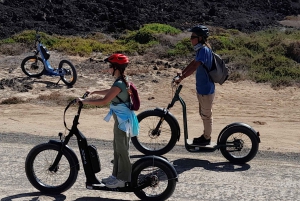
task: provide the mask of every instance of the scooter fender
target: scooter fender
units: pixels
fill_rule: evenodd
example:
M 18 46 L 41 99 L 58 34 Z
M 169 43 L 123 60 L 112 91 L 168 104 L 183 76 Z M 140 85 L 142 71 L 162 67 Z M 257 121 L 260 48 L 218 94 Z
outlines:
M 134 171 L 136 167 L 137 168 L 140 164 L 142 164 L 146 161 L 150 160 L 151 161 L 159 161 L 166 164 L 169 168 L 173 175 L 173 178 L 177 180 L 175 181 L 178 181 L 178 176 L 177 172 L 174 167 L 169 161 L 164 158 L 160 156 L 157 156 L 153 155 L 151 156 L 146 156 L 141 158 L 135 162 L 132 166 L 132 170 Z
M 258 141 L 258 143 L 260 143 L 260 139 L 259 135 L 260 136 L 259 132 L 255 131 L 251 126 L 245 123 L 240 122 L 236 122 L 232 123 L 223 128 L 218 137 L 218 143 L 223 133 L 229 129 L 233 128 L 234 127 L 244 127 L 248 129 L 252 132 L 255 137 L 256 135 L 256 137 Z
M 76 167 L 79 172 L 80 166 L 79 167 L 79 162 L 78 158 L 73 150 L 67 145 L 65 145 L 63 151 L 66 152 L 70 153 L 75 161 L 77 165 L 76 166 Z M 62 146 L 63 146 L 62 142 L 55 140 L 49 140 L 50 145 L 51 144 L 55 144 L 61 147 Z
M 173 121 L 177 129 L 176 130 L 178 131 L 177 136 L 177 141 L 181 140 L 180 139 L 180 128 L 179 124 L 177 120 L 171 112 L 167 111 L 163 108 L 156 108 L 153 110 L 158 111 L 164 113 L 168 112 L 167 113 L 166 115 L 170 117 L 171 117 L 171 118 Z

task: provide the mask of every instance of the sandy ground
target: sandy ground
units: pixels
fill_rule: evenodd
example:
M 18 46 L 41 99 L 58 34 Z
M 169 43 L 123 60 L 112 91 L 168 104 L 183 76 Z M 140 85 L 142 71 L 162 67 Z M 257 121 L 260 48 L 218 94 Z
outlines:
M 267 150 L 279 152 L 300 152 L 300 89 L 296 87 L 289 87 L 284 89 L 276 90 L 272 89 L 268 84 L 259 84 L 247 81 L 235 83 L 228 81 L 222 85 L 216 85 L 216 96 L 213 108 L 214 124 L 212 139 L 216 140 L 218 135 L 222 128 L 231 123 L 236 122 L 243 122 L 252 126 L 255 130 L 260 132 L 261 138 L 260 150 Z M 0 104 L 0 133 L 27 133 L 37 135 L 55 136 L 60 132 L 64 132 L 63 117 L 64 106 L 51 106 L 41 103 L 27 103 L 23 104 L 12 104 L 8 105 Z M 74 87 L 69 89 L 61 82 L 57 88 L 45 88 L 46 83 L 51 82 L 55 83 L 59 79 L 44 76 L 40 79 L 33 79 L 33 89 L 28 92 L 18 92 L 9 87 L 5 87 L 1 90 L 0 100 L 15 96 L 26 99 L 36 97 L 40 94 L 46 94 L 55 91 L 65 95 L 76 96 L 82 95 L 86 89 L 100 89 L 107 88 L 112 82 L 110 78 L 103 79 L 99 79 L 96 74 L 87 74 L 80 70 L 78 80 Z M 171 100 L 172 94 L 171 81 L 177 70 L 170 67 L 160 75 L 151 72 L 148 77 L 131 77 L 139 89 L 142 103 L 141 108 L 137 113 L 147 109 L 158 107 L 166 107 Z M 112 125 L 113 121 L 107 123 L 103 119 L 108 111 L 107 107 L 102 109 L 95 109 L 83 110 L 80 122 L 79 129 L 89 137 L 103 139 L 112 139 Z M 202 124 L 198 112 L 198 106 L 195 89 L 195 81 L 193 75 L 182 82 L 183 87 L 181 95 L 187 105 L 189 138 L 193 138 L 202 134 Z M 14 77 L 23 78 L 27 77 L 21 70 L 19 66 L 21 61 L 14 58 L 8 58 L 0 55 L 0 74 L 2 78 L 12 78 Z M 183 132 L 182 119 L 182 110 L 179 102 L 170 110 L 178 120 Z M 76 110 L 74 106 L 66 115 L 67 124 L 70 126 Z M 78 59 L 74 62 L 74 58 L 71 58 L 73 63 L 80 64 Z M 178 144 L 183 144 L 183 136 Z M 7 72 L 13 67 L 13 73 Z M 4 65 L 8 63 L 11 65 Z

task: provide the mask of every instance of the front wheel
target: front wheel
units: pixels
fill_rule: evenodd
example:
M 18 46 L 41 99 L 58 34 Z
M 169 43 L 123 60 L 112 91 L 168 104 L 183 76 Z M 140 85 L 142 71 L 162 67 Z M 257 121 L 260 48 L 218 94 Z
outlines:
M 251 129 L 241 126 L 237 126 L 239 127 L 232 127 L 225 131 L 222 135 L 220 139 L 220 145 L 225 145 L 220 148 L 220 150 L 223 156 L 228 160 L 233 163 L 237 163 L 242 164 L 248 162 L 252 159 L 254 158 L 258 151 L 259 145 L 258 139 L 257 138 Z
M 27 76 L 32 77 L 39 77 L 43 75 L 44 71 L 44 65 L 43 61 L 40 57 L 36 56 L 29 56 L 24 59 L 23 60 L 21 64 L 21 68 L 22 70 Z
M 70 61 L 66 60 L 62 60 L 59 64 L 58 70 L 63 72 L 63 74 L 64 75 L 60 76 L 63 82 L 68 86 L 73 86 L 77 80 L 77 74 L 76 70 L 74 66 Z
M 166 162 L 152 158 L 147 159 L 149 160 L 145 160 L 133 169 L 132 178 L 132 183 L 133 187 L 137 187 L 145 183 L 150 183 L 150 186 L 134 192 L 136 196 L 142 200 L 147 200 L 151 201 L 164 200 L 168 199 L 173 193 L 175 189 L 177 180 L 177 175 L 173 173 L 173 172 Z
M 157 155 L 159 156 L 168 153 L 175 145 L 177 141 L 178 137 L 178 130 L 176 129 L 176 125 L 173 120 L 169 115 L 165 115 L 164 112 L 157 110 L 148 110 L 141 113 L 137 116 L 139 122 L 140 130 L 139 135 L 131 138 L 132 142 L 136 149 L 146 155 Z M 157 129 L 157 126 L 160 122 L 162 121 L 160 126 Z
M 60 161 L 57 167 L 55 167 L 53 171 L 48 170 L 52 165 L 57 155 L 60 150 L 60 146 L 55 144 L 44 143 L 36 146 L 31 150 L 27 156 L 25 164 L 25 169 L 27 177 L 31 184 L 37 189 L 44 193 L 58 194 L 67 190 L 74 184 L 77 178 L 78 174 L 77 164 L 72 156 L 68 151 L 64 152 Z

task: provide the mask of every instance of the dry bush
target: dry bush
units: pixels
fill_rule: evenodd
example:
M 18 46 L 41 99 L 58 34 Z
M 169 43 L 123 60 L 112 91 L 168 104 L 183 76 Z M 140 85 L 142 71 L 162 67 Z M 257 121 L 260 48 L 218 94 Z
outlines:
M 176 45 L 179 42 L 186 38 L 189 38 L 191 34 L 190 32 L 183 32 L 175 35 L 162 34 L 156 35 L 157 39 L 162 46 L 172 47 Z
M 298 20 L 298 16 L 287 16 L 283 19 L 286 20 L 294 20 L 292 21 L 297 20 Z
M 152 62 L 153 58 L 163 58 L 168 57 L 168 50 L 173 49 L 176 45 L 178 43 L 187 38 L 189 38 L 191 33 L 189 32 L 183 32 L 175 35 L 161 34 L 156 35 L 156 37 L 159 42 L 158 44 L 151 47 L 146 50 L 146 54 L 147 54 L 151 55 L 150 59 Z
M 209 27 L 210 35 L 223 35 L 221 34 L 227 31 L 223 28 L 219 27 L 213 27 L 209 26 L 208 29 Z
M 161 58 L 166 57 L 168 49 L 169 49 L 169 47 L 165 45 L 159 44 L 157 44 L 152 47 L 147 49 L 146 51 L 145 49 L 145 54 L 143 55 L 150 55 L 146 57 L 143 57 L 147 60 L 145 61 L 151 61 L 155 58 Z
M 23 45 L 25 44 L 15 43 L 13 44 L 1 44 L 0 47 L 0 54 L 6 55 L 10 55 L 14 56 L 15 55 L 19 55 L 23 53 L 24 52 L 28 51 L 28 48 Z
M 1 104 L 15 104 L 24 103 L 25 101 L 18 97 L 11 97 L 9 98 L 8 98 L 4 100 L 1 101 Z
M 214 38 L 210 38 L 208 41 L 209 45 L 210 44 L 214 51 L 220 50 L 224 48 L 224 47 L 221 41 L 217 40 Z
M 300 63 L 300 42 L 298 41 L 296 42 L 294 42 L 290 44 L 289 45 L 287 48 L 287 54 L 286 56 L 291 58 L 297 62 Z
M 281 24 L 288 27 L 293 27 L 300 28 L 300 15 L 296 16 L 297 15 L 294 15 L 290 16 L 286 16 L 284 19 L 284 20 L 278 22 Z M 300 3 L 300 0 L 298 0 L 299 1 Z
M 100 42 L 107 43 L 111 43 L 115 41 L 115 39 L 110 35 L 104 33 L 98 32 L 94 32 L 96 33 L 91 33 L 91 34 L 86 36 L 85 38 L 88 39 L 96 40 Z
M 44 101 L 55 100 L 60 99 L 62 95 L 57 91 L 51 93 L 49 94 L 45 94 L 47 95 L 43 94 L 44 95 L 39 95 L 38 99 Z
M 58 91 L 54 91 L 49 94 L 43 94 L 38 96 L 36 100 L 33 99 L 28 102 L 36 102 L 48 105 L 66 105 L 67 102 L 70 101 L 70 98 L 63 95 Z

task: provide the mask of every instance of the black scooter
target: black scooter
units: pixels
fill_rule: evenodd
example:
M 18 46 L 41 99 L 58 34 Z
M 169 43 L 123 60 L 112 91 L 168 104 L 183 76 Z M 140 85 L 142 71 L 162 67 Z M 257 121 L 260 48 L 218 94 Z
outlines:
M 101 165 L 96 147 L 92 145 L 88 145 L 87 140 L 83 134 L 77 128 L 81 111 L 83 105 L 80 101 L 77 113 L 74 118 L 72 128 L 68 129 L 65 122 L 65 114 L 70 105 L 76 104 L 76 99 L 69 103 L 64 112 L 64 121 L 65 127 L 69 130 L 69 134 L 63 139 L 63 134 L 59 133 L 60 140 L 51 140 L 47 143 L 40 144 L 31 149 L 26 159 L 25 166 L 26 175 L 31 184 L 37 189 L 43 193 L 58 194 L 67 190 L 74 184 L 77 178 L 79 169 L 79 161 L 74 151 L 68 145 L 70 138 L 74 135 L 76 136 L 84 170 L 86 177 L 86 188 L 93 190 L 115 191 L 122 192 L 133 192 L 139 198 L 143 200 L 166 200 L 173 194 L 178 180 L 178 176 L 174 167 L 164 158 L 157 156 L 146 156 L 136 161 L 132 167 L 132 181 L 126 183 L 124 188 L 108 188 L 96 178 L 95 173 L 101 172 Z M 88 94 L 86 93 L 82 98 L 86 98 Z
M 212 152 L 219 149 L 224 157 L 231 162 L 236 163 L 244 163 L 248 162 L 254 158 L 258 151 L 260 140 L 260 134 L 247 124 L 239 122 L 228 124 L 220 133 L 216 143 L 212 143 L 209 145 L 195 145 L 188 137 L 186 105 L 184 101 L 179 94 L 182 88 L 182 84 L 178 85 L 175 81 L 178 77 L 177 75 L 172 81 L 172 85 L 176 90 L 171 102 L 167 108 L 157 108 L 144 111 L 137 115 L 140 125 L 140 135 L 131 139 L 135 147 L 141 152 L 147 155 L 162 155 L 168 153 L 175 145 L 180 138 L 180 127 L 177 120 L 169 111 L 178 100 L 182 106 L 183 115 L 184 135 L 185 148 L 190 152 Z

